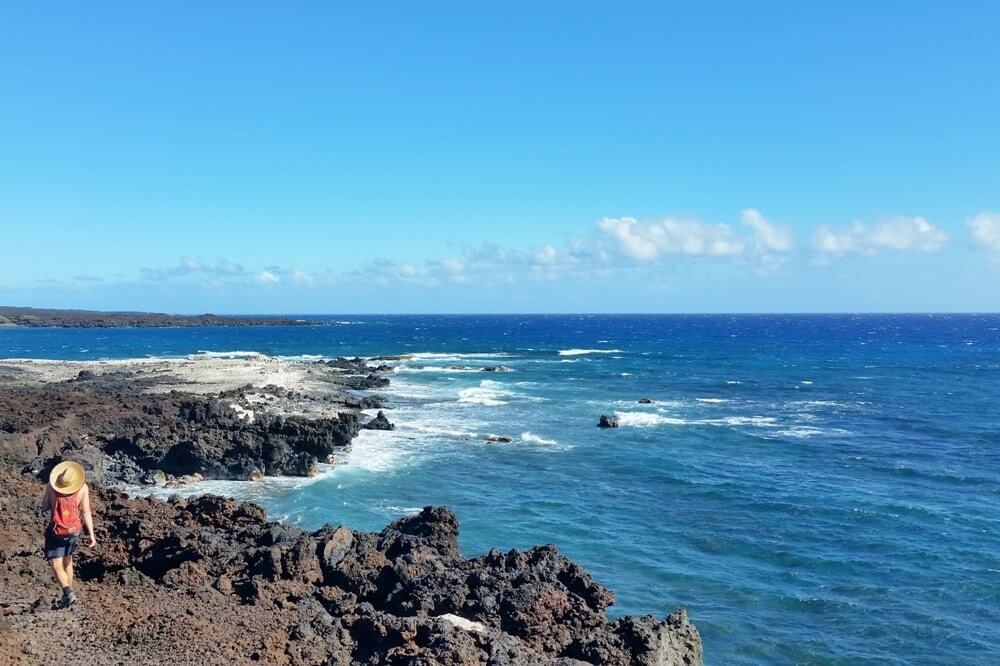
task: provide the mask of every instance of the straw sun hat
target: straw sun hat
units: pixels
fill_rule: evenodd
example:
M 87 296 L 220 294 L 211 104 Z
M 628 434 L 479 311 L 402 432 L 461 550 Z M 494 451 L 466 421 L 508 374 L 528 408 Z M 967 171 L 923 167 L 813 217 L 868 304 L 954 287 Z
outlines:
M 85 481 L 85 472 L 82 466 L 76 462 L 72 461 L 63 461 L 55 466 L 52 470 L 49 477 L 49 483 L 55 492 L 65 495 L 70 495 L 78 491 L 83 485 Z

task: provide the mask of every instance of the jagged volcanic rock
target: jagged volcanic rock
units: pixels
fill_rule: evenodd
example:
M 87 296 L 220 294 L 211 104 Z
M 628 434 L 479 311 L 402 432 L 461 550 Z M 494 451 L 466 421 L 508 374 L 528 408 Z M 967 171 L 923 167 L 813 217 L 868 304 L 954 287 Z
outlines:
M 625 664 L 700 665 L 702 644 L 683 610 L 661 621 L 649 616 L 606 621 L 605 611 L 615 597 L 550 545 L 504 553 L 495 550 L 470 560 L 459 555 L 457 517 L 445 507 L 429 507 L 374 534 L 330 527 L 311 532 L 267 520 L 260 506 L 209 496 L 185 501 L 131 500 L 117 492 L 94 488 L 99 544 L 93 552 L 81 551 L 78 567 L 82 604 L 73 612 L 48 612 L 48 598 L 57 596 L 35 547 L 39 537 L 32 511 L 42 486 L 0 467 L 0 531 L 11 536 L 0 551 L 0 607 L 10 627 L 0 650 L 13 663 L 33 664 L 87 637 L 80 663 L 142 663 L 409 664 Z M 453 616 L 472 622 L 461 628 Z
M 377 430 L 395 430 L 395 424 L 391 423 L 382 410 L 379 410 L 376 416 L 362 426 L 364 429 Z
M 62 386 L 39 389 L 11 389 L 0 392 L 0 461 L 42 473 L 61 457 L 71 457 L 82 463 L 95 481 L 137 483 L 157 469 L 178 476 L 200 473 L 206 478 L 249 479 L 255 469 L 269 475 L 307 475 L 318 462 L 348 446 L 361 427 L 355 412 L 343 412 L 336 418 L 310 419 L 261 413 L 251 420 L 240 416 L 226 400 L 178 393 L 158 394 L 97 392 Z

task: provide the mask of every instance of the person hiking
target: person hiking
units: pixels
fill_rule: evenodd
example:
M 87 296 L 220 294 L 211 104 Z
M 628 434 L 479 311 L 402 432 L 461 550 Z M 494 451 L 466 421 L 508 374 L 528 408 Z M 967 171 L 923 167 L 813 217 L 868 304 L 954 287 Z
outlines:
M 42 509 L 49 512 L 49 519 L 45 532 L 44 550 L 46 559 L 50 562 L 57 583 L 61 586 L 63 595 L 59 607 L 67 608 L 76 603 L 77 597 L 73 590 L 73 557 L 83 525 L 89 536 L 89 548 L 96 546 L 88 486 L 85 482 L 85 472 L 81 465 L 73 461 L 65 461 L 56 465 L 51 471 L 42 502 Z

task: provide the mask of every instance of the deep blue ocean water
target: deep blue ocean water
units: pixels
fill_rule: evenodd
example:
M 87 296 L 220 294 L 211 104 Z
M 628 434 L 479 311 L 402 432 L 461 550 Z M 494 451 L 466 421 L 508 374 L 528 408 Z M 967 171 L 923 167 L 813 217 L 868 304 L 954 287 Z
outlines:
M 314 528 L 326 522 L 373 530 L 426 504 L 450 504 L 462 522 L 462 547 L 467 554 L 552 542 L 618 594 L 613 613 L 665 613 L 686 606 L 703 635 L 707 664 L 1000 664 L 1000 315 L 588 316 L 337 316 L 325 327 L 0 330 L 0 357 L 88 359 L 183 355 L 201 352 L 254 351 L 277 356 L 410 354 L 387 391 L 396 432 L 363 432 L 345 464 L 311 481 L 208 485 L 262 501 L 274 515 Z M 617 415 L 622 428 L 604 431 L 594 427 L 601 414 Z M 511 436 L 511 444 L 486 444 L 486 434 Z M 479 368 L 500 363 L 511 373 L 482 373 Z

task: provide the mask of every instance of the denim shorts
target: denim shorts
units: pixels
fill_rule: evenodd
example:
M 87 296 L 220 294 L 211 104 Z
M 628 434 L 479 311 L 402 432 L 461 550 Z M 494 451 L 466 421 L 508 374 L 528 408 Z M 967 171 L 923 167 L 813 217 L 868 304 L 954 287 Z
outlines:
M 66 537 L 58 536 L 46 529 L 44 549 L 46 559 L 51 560 L 72 555 L 76 550 L 79 534 Z

